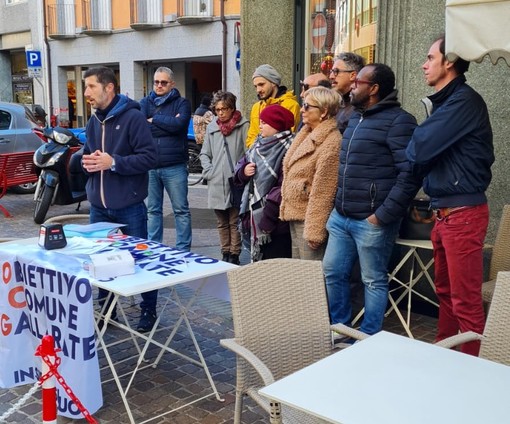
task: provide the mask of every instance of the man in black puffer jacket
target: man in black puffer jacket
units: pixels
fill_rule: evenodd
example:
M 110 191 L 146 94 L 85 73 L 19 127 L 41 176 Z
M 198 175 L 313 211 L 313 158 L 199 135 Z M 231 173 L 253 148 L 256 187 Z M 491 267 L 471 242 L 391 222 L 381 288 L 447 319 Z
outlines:
M 187 167 L 188 157 L 188 149 L 187 130 L 191 115 L 191 107 L 189 101 L 181 96 L 176 88 L 172 70 L 166 67 L 159 67 L 154 74 L 154 90 L 147 96 L 140 101 L 141 109 L 150 125 L 153 140 L 156 146 L 158 157 L 156 168 L 149 171 L 149 192 L 147 201 L 148 215 L 148 239 L 159 242 L 163 242 L 163 210 L 164 190 L 168 193 L 171 202 L 175 220 L 176 236 L 176 247 L 182 251 L 190 251 L 192 238 L 191 217 L 188 200 L 188 171 Z M 142 317 L 138 326 L 138 331 L 150 331 L 156 319 L 156 311 L 157 291 L 146 292 L 146 297 L 142 303 Z
M 405 156 L 405 149 L 417 124 L 415 118 L 401 108 L 397 98 L 394 73 L 388 66 L 381 64 L 369 64 L 362 69 L 352 84 L 351 103 L 356 109 L 344 133 L 341 147 L 338 186 L 334 207 L 327 224 L 329 238 L 323 262 L 331 322 L 349 325 L 351 321 L 350 277 L 354 263 L 359 256 L 362 279 L 365 289 L 365 313 L 360 330 L 368 334 L 373 334 L 381 330 L 388 296 L 388 286 L 387 267 L 402 218 L 420 185 L 412 176 L 410 165 Z

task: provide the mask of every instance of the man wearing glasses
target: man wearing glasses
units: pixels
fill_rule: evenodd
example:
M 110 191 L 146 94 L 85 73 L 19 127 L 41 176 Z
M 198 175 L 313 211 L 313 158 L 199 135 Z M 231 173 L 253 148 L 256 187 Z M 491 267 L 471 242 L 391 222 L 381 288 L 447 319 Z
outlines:
M 141 109 L 149 123 L 154 143 L 156 147 L 158 156 L 156 167 L 149 172 L 149 191 L 147 200 L 148 216 L 148 239 L 159 242 L 163 242 L 163 210 L 164 190 L 168 193 L 172 206 L 175 221 L 176 235 L 176 247 L 182 251 L 190 251 L 192 238 L 191 217 L 188 201 L 188 176 L 187 163 L 188 159 L 187 130 L 191 115 L 191 107 L 189 101 L 181 96 L 175 85 L 172 70 L 166 67 L 159 67 L 154 74 L 153 89 L 149 94 L 140 101 Z M 141 304 L 142 314 L 138 327 L 138 331 L 150 331 L 156 319 L 156 313 L 157 291 L 147 292 Z
M 424 189 L 431 199 L 431 206 L 436 209 L 437 219 L 431 235 L 434 250 L 435 286 L 439 302 L 439 313 L 437 342 L 460 332 L 474 331 L 479 334 L 483 333 L 485 322 L 481 290 L 483 279 L 483 247 L 489 219 L 486 191 L 491 181 L 491 166 L 494 161 L 493 136 L 487 106 L 482 97 L 466 83 L 465 73 L 470 63 L 462 59 L 450 60 L 445 56 L 445 39 L 443 35 L 433 43 L 422 66 L 426 83 L 436 91 L 424 100 L 429 117 L 415 131 L 407 149 L 407 156 L 413 166 L 413 171 L 420 177 L 425 176 Z M 480 342 L 476 341 L 463 344 L 460 351 L 477 356 L 479 352 Z
M 314 87 L 321 86 L 328 88 L 332 87 L 331 83 L 326 75 L 322 73 L 315 73 L 309 75 L 302 81 L 300 81 L 300 85 L 301 89 L 300 94 L 300 99 L 304 100 L 306 93 L 309 89 Z
M 353 111 L 350 98 L 351 85 L 358 73 L 365 65 L 365 60 L 363 57 L 351 52 L 343 52 L 337 56 L 330 72 L 329 76 L 333 89 L 339 93 L 342 99 L 341 107 L 337 115 L 337 123 L 339 131 L 343 134 Z
M 329 78 L 325 74 L 321 73 L 315 73 L 309 75 L 302 81 L 300 81 L 300 88 L 301 86 L 300 97 L 303 102 L 305 97 L 309 89 L 314 87 L 321 86 L 329 89 L 332 87 Z M 302 129 L 303 123 L 302 118 L 296 132 Z
M 281 85 L 281 76 L 275 68 L 268 64 L 264 64 L 257 67 L 252 77 L 253 84 L 256 90 L 259 101 L 254 104 L 251 110 L 250 117 L 250 125 L 246 142 L 246 146 L 249 147 L 254 143 L 260 131 L 260 113 L 265 107 L 271 104 L 278 104 L 292 112 L 295 119 L 291 131 L 295 132 L 300 120 L 300 107 L 297 98 L 291 90 L 287 90 L 287 87 Z
M 405 150 L 417 124 L 413 116 L 401 108 L 395 87 L 395 76 L 391 68 L 383 64 L 372 64 L 363 67 L 351 84 L 351 104 L 355 110 L 344 133 L 341 145 L 338 184 L 334 208 L 327 222 L 329 237 L 323 262 L 331 323 L 351 324 L 352 315 L 350 279 L 354 263 L 359 259 L 364 290 L 365 310 L 360 330 L 370 335 L 381 331 L 388 298 L 388 264 L 399 229 L 401 220 L 420 186 L 412 177 L 410 162 L 406 160 Z

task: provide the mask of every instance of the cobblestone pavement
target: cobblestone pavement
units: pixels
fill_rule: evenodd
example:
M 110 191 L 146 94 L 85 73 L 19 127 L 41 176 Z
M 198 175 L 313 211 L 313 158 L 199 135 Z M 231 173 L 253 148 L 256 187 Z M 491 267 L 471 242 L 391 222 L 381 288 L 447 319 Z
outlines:
M 189 318 L 217 388 L 224 400 L 222 403 L 211 396 L 151 422 L 185 424 L 199 423 L 208 424 L 232 423 L 235 391 L 235 356 L 219 346 L 219 339 L 233 336 L 232 316 L 229 303 L 203 294 L 197 300 L 191 309 Z M 140 422 L 212 392 L 204 371 L 200 368 L 173 355 L 165 354 L 156 369 L 150 367 L 139 371 L 128 394 L 128 398 L 136 422 Z M 213 211 L 206 210 L 206 186 L 190 187 L 190 205 L 192 209 L 193 231 L 193 251 L 219 258 L 218 238 Z M 13 218 L 6 218 L 0 215 L 0 238 L 20 238 L 37 236 L 39 227 L 32 219 L 33 204 L 30 195 L 7 194 L 0 202 L 12 213 Z M 104 370 L 102 374 L 104 405 L 94 416 L 98 421 L 105 424 L 122 424 L 130 422 L 114 382 L 108 380 L 106 361 L 100 351 L 100 363 Z M 40 394 L 40 390 L 29 401 L 6 421 L 10 423 L 38 423 L 42 422 Z M 424 315 L 412 314 L 412 331 L 418 339 L 432 341 L 435 331 L 436 319 Z M 27 385 L 12 389 L 0 389 L 0 415 L 6 411 L 30 389 Z M 268 422 L 267 416 L 250 400 L 246 400 L 243 415 L 243 423 L 257 424 Z M 195 357 L 192 343 L 185 326 L 181 326 L 170 346 L 177 350 L 186 352 Z M 117 360 L 135 355 L 135 348 L 131 341 L 126 340 L 113 347 L 113 357 Z M 178 308 L 169 308 L 163 314 L 157 337 L 163 341 L 165 328 L 174 322 L 179 313 Z M 131 323 L 136 325 L 139 315 L 138 305 L 132 305 L 130 299 L 125 299 L 122 304 Z M 400 334 L 404 334 L 402 327 L 393 312 L 385 321 L 385 329 Z M 174 240 L 173 222 L 170 215 L 165 218 L 165 243 L 172 245 Z M 48 216 L 75 213 L 75 205 L 52 207 Z M 106 333 L 109 341 L 121 340 L 126 334 L 112 326 Z M 179 287 L 177 293 L 183 298 L 189 298 L 191 290 L 185 287 Z M 86 420 L 72 420 L 59 417 L 58 423 L 82 423 Z M 157 357 L 158 349 L 151 347 L 146 355 L 149 359 Z M 159 299 L 160 305 L 165 295 L 170 295 L 169 290 L 162 290 Z M 89 208 L 85 202 L 80 213 L 87 213 Z M 124 366 L 129 367 L 133 363 L 127 361 Z M 243 263 L 248 260 L 244 254 Z M 170 211 L 170 205 L 165 210 Z

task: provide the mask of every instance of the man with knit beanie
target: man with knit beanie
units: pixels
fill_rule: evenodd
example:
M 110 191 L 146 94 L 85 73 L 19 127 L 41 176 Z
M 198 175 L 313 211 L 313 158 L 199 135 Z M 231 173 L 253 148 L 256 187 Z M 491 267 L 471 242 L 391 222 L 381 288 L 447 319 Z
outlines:
M 259 133 L 260 114 L 265 107 L 272 104 L 277 104 L 289 110 L 294 115 L 294 122 L 291 131 L 295 131 L 300 120 L 300 107 L 297 98 L 291 90 L 287 90 L 287 87 L 281 85 L 281 76 L 275 68 L 268 64 L 264 64 L 257 67 L 252 77 L 253 84 L 256 89 L 259 101 L 253 105 L 250 115 L 250 125 L 246 142 L 247 147 L 251 146 Z

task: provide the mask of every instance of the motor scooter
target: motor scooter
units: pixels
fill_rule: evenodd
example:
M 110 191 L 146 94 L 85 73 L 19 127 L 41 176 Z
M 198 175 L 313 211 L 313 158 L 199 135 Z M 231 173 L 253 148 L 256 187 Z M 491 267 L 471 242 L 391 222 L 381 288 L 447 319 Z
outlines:
M 43 129 L 43 135 L 49 140 L 34 152 L 34 163 L 39 176 L 34 196 L 35 205 L 34 210 L 34 221 L 38 224 L 43 223 L 50 206 L 54 204 L 63 205 L 78 203 L 76 211 L 80 208 L 82 201 L 86 199 L 85 185 L 88 178 L 81 166 L 81 157 L 83 153 L 83 144 L 75 134 L 66 128 L 56 127 Z

